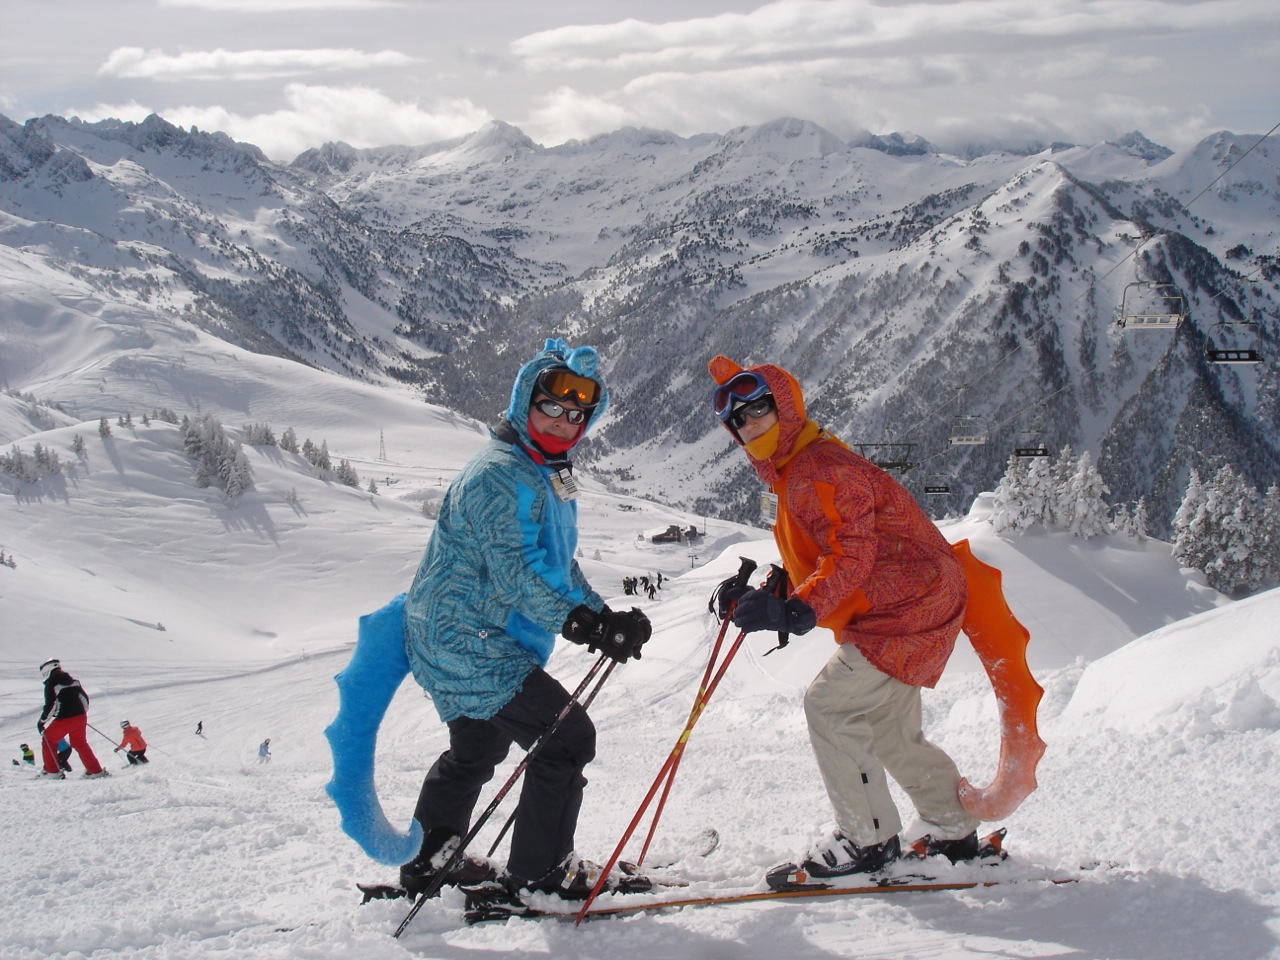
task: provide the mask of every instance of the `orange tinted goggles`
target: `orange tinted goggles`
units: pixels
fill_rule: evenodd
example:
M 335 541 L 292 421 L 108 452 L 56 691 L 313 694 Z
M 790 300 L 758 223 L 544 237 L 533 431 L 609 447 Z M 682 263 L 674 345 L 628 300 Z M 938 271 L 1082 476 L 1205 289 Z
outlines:
M 601 387 L 595 380 L 577 374 L 569 370 L 561 368 L 544 371 L 537 379 L 537 388 L 557 401 L 571 400 L 584 409 L 594 408 L 600 400 Z

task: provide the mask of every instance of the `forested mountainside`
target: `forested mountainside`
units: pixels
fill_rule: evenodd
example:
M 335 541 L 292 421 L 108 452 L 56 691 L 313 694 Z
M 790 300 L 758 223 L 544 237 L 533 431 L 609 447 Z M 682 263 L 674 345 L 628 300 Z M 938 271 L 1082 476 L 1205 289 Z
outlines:
M 0 116 L 0 385 L 57 402 L 74 381 L 95 387 L 80 416 L 117 415 L 125 392 L 181 360 L 182 339 L 198 332 L 362 380 L 412 385 L 425 398 L 487 421 L 505 406 L 512 373 L 542 336 L 560 335 L 601 348 L 616 401 L 605 427 L 593 434 L 583 460 L 603 479 L 705 514 L 751 519 L 758 485 L 707 410 L 706 360 L 716 353 L 785 365 L 803 381 L 813 417 L 874 458 L 913 466 L 902 477 L 917 493 L 928 476 L 946 477 L 952 495 L 928 500 L 934 511 L 956 510 L 997 481 L 1017 445 L 1093 451 L 1114 503 L 1145 499 L 1154 534 L 1166 534 L 1192 468 L 1206 475 L 1228 462 L 1260 489 L 1280 479 L 1280 318 L 1276 223 L 1280 223 L 1280 154 L 1269 140 L 1221 132 L 1176 155 L 1136 133 L 1114 142 L 944 156 L 922 141 L 889 136 L 849 145 L 809 122 L 791 119 L 691 139 L 636 128 L 546 149 L 501 122 L 449 143 L 361 150 L 330 143 L 283 165 L 221 134 L 179 129 L 154 116 L 139 124 L 39 118 L 20 125 Z M 93 318 L 102 360 L 50 370 L 50 346 L 70 329 L 65 317 Z M 1245 365 L 1208 362 L 1206 345 L 1258 350 L 1264 362 Z M 1152 313 L 1186 315 L 1177 326 L 1143 324 L 1131 318 Z M 985 444 L 951 443 L 962 432 L 986 434 Z

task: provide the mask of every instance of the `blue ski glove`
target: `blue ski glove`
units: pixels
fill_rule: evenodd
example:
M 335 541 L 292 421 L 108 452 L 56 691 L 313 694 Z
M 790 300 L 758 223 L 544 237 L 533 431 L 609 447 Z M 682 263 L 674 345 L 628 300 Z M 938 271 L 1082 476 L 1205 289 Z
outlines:
M 801 635 L 816 627 L 816 615 L 812 609 L 796 596 L 784 601 L 771 592 L 760 589 L 752 589 L 743 594 L 737 602 L 733 615 L 733 623 L 744 632 L 770 631 Z

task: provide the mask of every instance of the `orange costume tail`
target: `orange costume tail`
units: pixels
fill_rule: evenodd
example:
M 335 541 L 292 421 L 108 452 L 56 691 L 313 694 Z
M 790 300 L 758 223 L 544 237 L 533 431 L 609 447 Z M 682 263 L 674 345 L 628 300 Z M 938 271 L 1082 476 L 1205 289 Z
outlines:
M 1044 690 L 1030 673 L 1025 656 L 1030 633 L 1013 615 L 1004 597 L 999 570 L 981 562 L 973 554 L 966 539 L 953 544 L 953 552 L 964 569 L 967 585 L 967 607 L 962 627 L 989 676 L 998 703 L 1001 723 L 1001 747 L 997 775 L 988 787 L 976 787 L 963 777 L 959 785 L 960 802 L 971 815 L 985 821 L 1000 820 L 1012 813 L 1037 786 L 1035 770 L 1047 746 L 1038 734 L 1036 712 Z

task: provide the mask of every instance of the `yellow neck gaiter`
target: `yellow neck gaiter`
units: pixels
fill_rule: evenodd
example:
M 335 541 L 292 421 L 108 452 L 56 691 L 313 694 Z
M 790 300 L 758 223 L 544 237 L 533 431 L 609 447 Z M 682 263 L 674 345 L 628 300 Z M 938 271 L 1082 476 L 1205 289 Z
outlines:
M 754 460 L 768 461 L 776 451 L 780 434 L 780 423 L 775 423 L 769 430 L 749 443 L 744 444 L 744 449 Z

